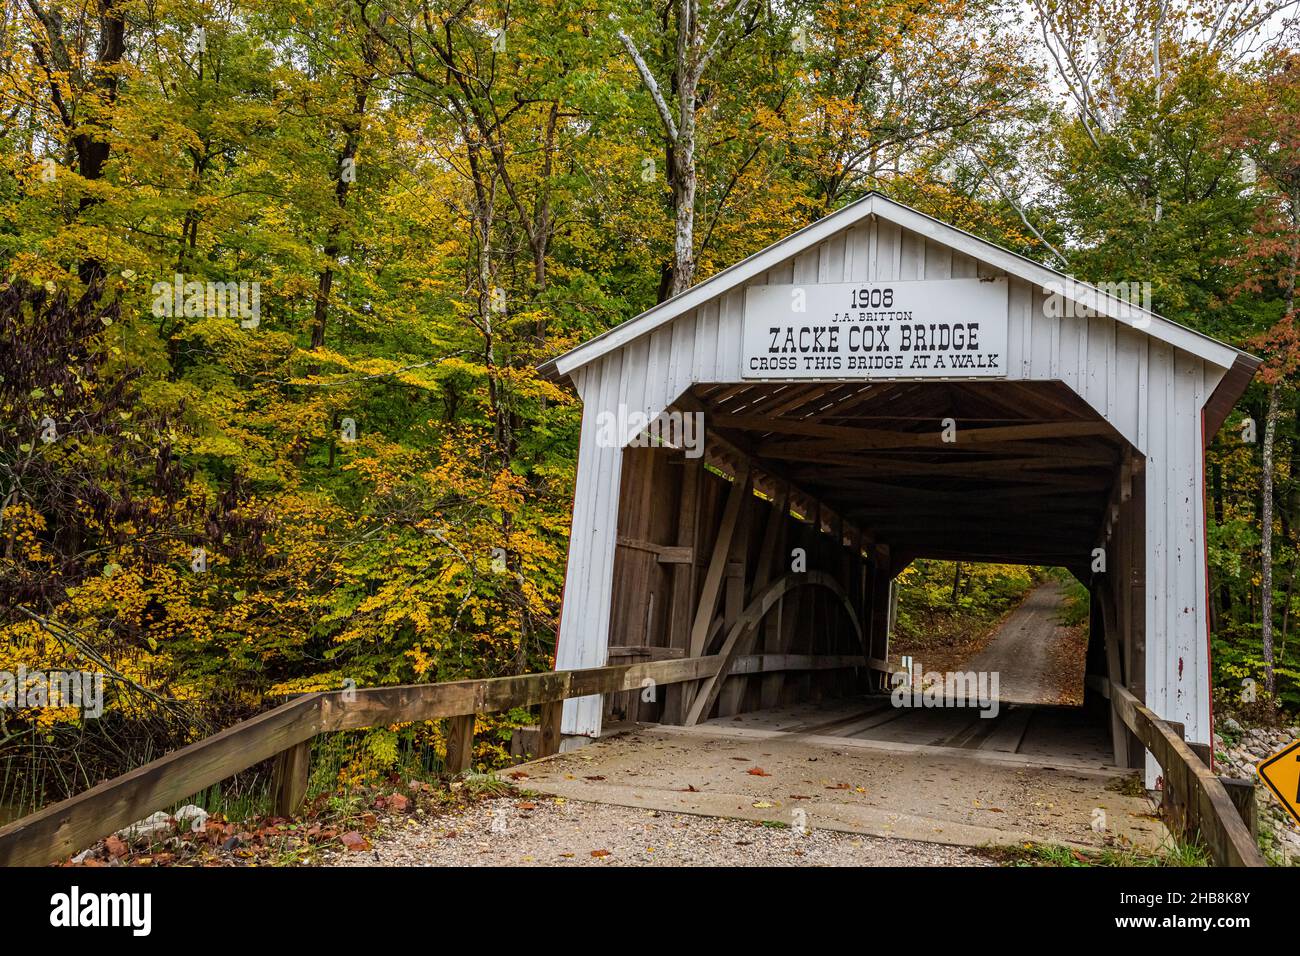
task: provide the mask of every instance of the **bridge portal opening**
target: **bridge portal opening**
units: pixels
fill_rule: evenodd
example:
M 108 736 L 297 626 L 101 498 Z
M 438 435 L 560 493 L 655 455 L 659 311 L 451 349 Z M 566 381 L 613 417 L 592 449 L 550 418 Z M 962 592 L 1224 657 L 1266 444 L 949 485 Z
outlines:
M 611 663 L 715 655 L 723 661 L 717 677 L 663 690 L 611 696 L 605 703 L 605 718 L 691 724 L 887 692 L 901 662 L 889 643 L 897 625 L 899 576 L 919 561 L 1063 568 L 1099 595 L 1116 573 L 1131 575 L 1144 547 L 1133 486 L 1141 479 L 1140 455 L 1071 390 L 1060 382 L 719 383 L 694 386 L 623 449 L 607 659 Z M 1141 660 L 1140 631 L 1132 627 L 1126 641 L 1113 625 L 1109 648 L 1101 608 L 1123 603 L 1086 597 L 1088 666 L 1097 687 Z M 1111 746 L 1127 762 L 1127 742 L 1117 728 Z M 1060 719 L 1061 734 L 1084 718 L 1077 715 Z M 1038 702 L 1065 710 L 1083 701 Z

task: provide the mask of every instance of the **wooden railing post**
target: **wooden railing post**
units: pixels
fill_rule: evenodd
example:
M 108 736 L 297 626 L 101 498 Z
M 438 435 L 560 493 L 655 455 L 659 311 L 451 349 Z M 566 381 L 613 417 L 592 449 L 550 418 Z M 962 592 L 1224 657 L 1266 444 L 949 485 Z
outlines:
M 45 865 L 85 848 L 100 838 L 266 760 L 274 760 L 272 803 L 275 816 L 290 816 L 300 808 L 307 792 L 311 741 L 317 734 L 420 721 L 463 717 L 460 754 L 469 754 L 472 734 L 469 712 L 491 713 L 541 704 L 543 733 L 539 735 L 540 757 L 559 751 L 562 699 L 640 689 L 648 679 L 661 686 L 711 676 L 718 668 L 717 658 L 681 658 L 605 667 L 419 685 L 408 685 L 306 694 L 85 791 L 0 827 L 0 866 Z
M 471 767 L 473 754 L 473 741 L 476 715 L 470 714 L 449 718 L 446 739 L 446 753 L 445 768 L 449 774 L 460 774 Z
M 1267 866 L 1255 839 L 1226 788 L 1183 739 L 1184 729 L 1180 722 L 1162 720 L 1123 686 L 1110 684 L 1111 698 L 1126 725 L 1161 766 L 1164 788 L 1164 808 L 1169 813 L 1169 829 L 1185 837 L 1200 839 L 1208 847 L 1215 863 L 1222 866 Z
M 537 757 L 546 757 L 559 752 L 561 739 L 561 721 L 563 709 L 563 700 L 544 702 L 541 707 L 539 751 Z
M 1225 777 L 1220 776 L 1220 780 L 1254 839 L 1258 837 L 1259 830 L 1255 783 L 1251 780 Z
M 297 812 L 306 796 L 308 785 L 312 739 L 308 739 L 281 752 L 275 758 L 272 782 L 272 816 L 291 817 Z

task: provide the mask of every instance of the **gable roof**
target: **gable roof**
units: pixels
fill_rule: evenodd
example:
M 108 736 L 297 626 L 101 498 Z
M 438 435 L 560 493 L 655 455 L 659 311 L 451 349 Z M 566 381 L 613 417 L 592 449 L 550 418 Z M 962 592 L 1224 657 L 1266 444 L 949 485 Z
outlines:
M 1133 325 L 1140 331 L 1226 370 L 1237 366 L 1247 382 L 1260 363 L 1258 358 L 1180 324 L 1120 300 L 1088 284 L 927 215 L 874 191 L 866 196 L 789 235 L 681 293 L 604 332 L 537 367 L 540 373 L 551 378 L 568 377 L 573 371 L 648 334 L 666 324 L 874 215 L 1037 286 L 1069 289 L 1071 299 L 1101 315 L 1132 324 L 1135 314 L 1143 323 Z

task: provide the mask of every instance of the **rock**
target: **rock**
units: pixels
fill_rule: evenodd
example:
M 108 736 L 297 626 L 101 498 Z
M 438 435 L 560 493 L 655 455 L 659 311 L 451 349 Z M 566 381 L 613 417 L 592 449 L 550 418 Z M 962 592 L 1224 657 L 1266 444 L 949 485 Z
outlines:
M 1229 733 L 1240 734 L 1243 729 L 1242 725 L 1236 720 L 1230 716 L 1223 718 L 1222 725 Z
M 204 832 L 209 815 L 207 811 L 193 804 L 181 807 L 172 817 L 182 829 L 188 828 L 191 832 L 198 833 Z
M 394 794 L 388 798 L 387 802 L 388 808 L 394 812 L 401 813 L 406 812 L 409 806 L 409 800 L 406 796 L 399 794 Z
M 172 826 L 171 817 L 163 811 L 157 811 L 149 816 L 121 830 L 117 831 L 116 836 L 129 840 L 139 838 L 152 839 L 169 831 Z

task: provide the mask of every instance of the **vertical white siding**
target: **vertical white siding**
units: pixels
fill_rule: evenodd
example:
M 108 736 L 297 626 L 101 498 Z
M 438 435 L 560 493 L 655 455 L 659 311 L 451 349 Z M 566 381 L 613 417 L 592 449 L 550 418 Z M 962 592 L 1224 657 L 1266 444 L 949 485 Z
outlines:
M 621 480 L 622 449 L 598 441 L 598 419 L 600 411 L 617 408 L 624 354 L 617 350 L 584 371 L 584 405 L 574 499 L 574 509 L 556 661 L 557 670 L 596 667 L 606 664 L 612 576 L 617 530 L 617 507 Z M 601 699 L 597 695 L 565 701 L 561 728 L 565 733 L 597 735 L 600 731 Z

